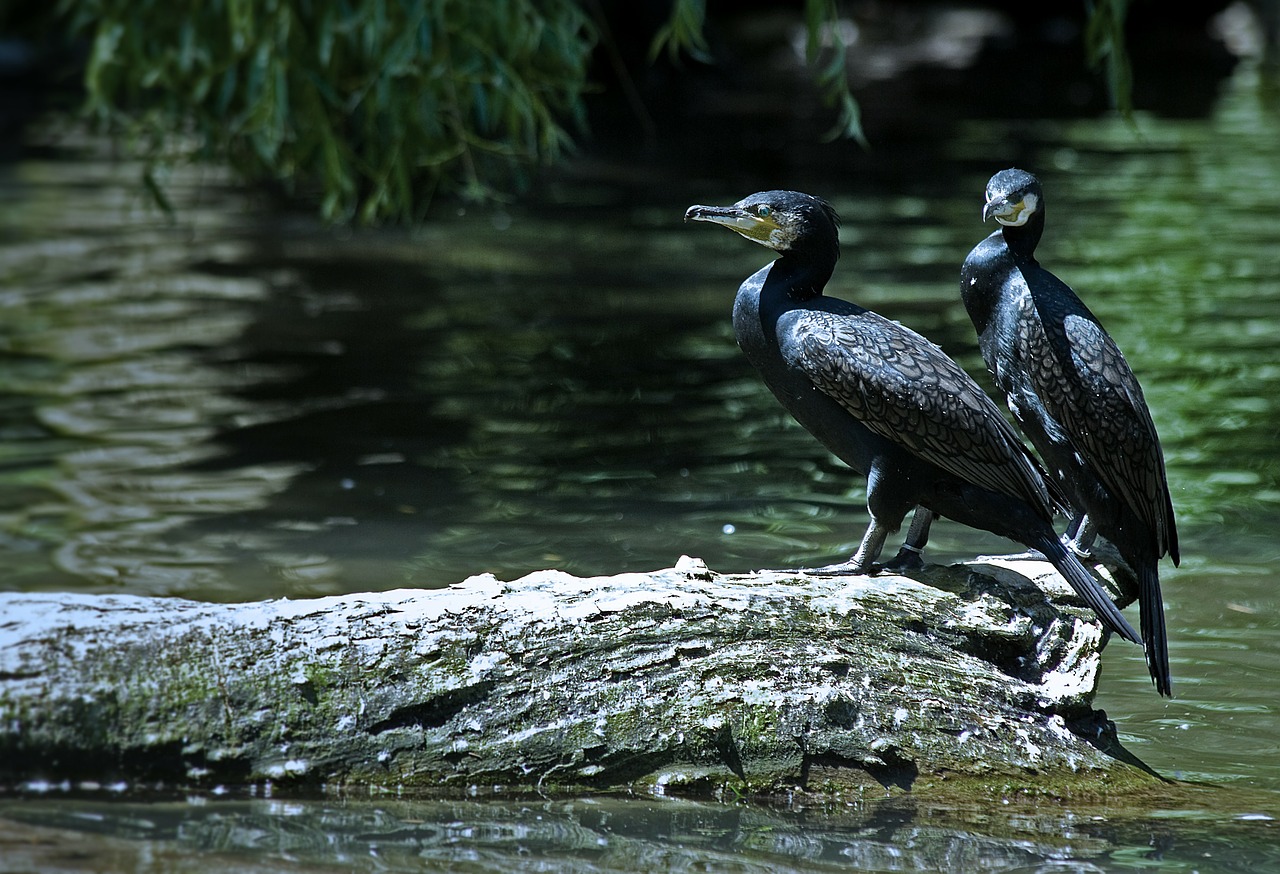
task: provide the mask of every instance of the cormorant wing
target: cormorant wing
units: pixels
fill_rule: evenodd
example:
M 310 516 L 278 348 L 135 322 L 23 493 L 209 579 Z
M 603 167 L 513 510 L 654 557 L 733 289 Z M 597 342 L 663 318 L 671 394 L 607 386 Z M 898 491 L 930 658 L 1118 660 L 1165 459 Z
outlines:
M 805 372 L 815 386 L 840 404 L 852 416 L 874 432 L 906 448 L 910 453 L 968 482 L 1002 493 L 1018 496 L 1050 517 L 1055 503 L 1042 475 L 1011 425 L 967 373 L 927 339 L 897 323 L 869 311 L 849 314 L 809 309 L 789 312 L 777 322 L 781 350 L 790 365 Z
M 1067 343 L 1047 342 L 1045 351 L 1060 368 L 1075 375 L 1072 379 L 1050 374 L 1055 391 L 1039 391 L 1048 412 L 1071 433 L 1074 448 L 1117 499 L 1123 501 L 1155 534 L 1161 554 L 1167 549 L 1177 556 L 1177 544 L 1166 478 L 1158 437 L 1140 386 L 1117 344 L 1097 322 L 1077 313 L 1059 314 L 1055 324 L 1046 319 L 1045 330 L 1062 330 Z M 1069 349 L 1069 357 L 1054 353 L 1054 349 Z

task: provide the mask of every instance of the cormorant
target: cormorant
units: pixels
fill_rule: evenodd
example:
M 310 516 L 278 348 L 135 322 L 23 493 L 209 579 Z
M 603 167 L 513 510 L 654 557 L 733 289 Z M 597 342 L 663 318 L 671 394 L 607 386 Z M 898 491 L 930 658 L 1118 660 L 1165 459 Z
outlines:
M 1000 227 L 972 250 L 961 269 L 961 295 L 979 336 L 982 354 L 1013 415 L 1069 499 L 1075 512 L 1068 530 L 1071 547 L 1084 556 L 1098 532 L 1111 542 L 1134 570 L 1139 582 L 1140 625 L 1150 673 L 1160 695 L 1171 696 L 1166 630 L 1157 563 L 1166 553 L 1179 563 L 1177 533 L 1161 448 L 1141 388 L 1120 350 L 1090 310 L 1068 286 L 1038 263 L 1034 253 L 1045 226 L 1045 200 L 1039 179 L 1023 170 L 1009 169 L 995 174 L 987 184 L 983 219 L 995 218 Z
M 684 219 L 720 224 L 776 252 L 779 257 L 742 282 L 733 307 L 736 340 L 767 385 L 791 414 L 837 457 L 867 477 L 867 501 L 871 519 L 861 543 L 850 561 L 818 570 L 824 573 L 872 571 L 888 534 L 899 528 L 908 511 L 919 505 L 925 521 L 934 513 L 1014 540 L 1041 551 L 1108 628 L 1135 643 L 1139 637 L 1101 587 L 1058 537 L 1051 522 L 1060 496 L 1046 482 L 1032 456 L 995 405 L 963 369 L 922 336 L 856 304 L 822 295 L 839 256 L 838 217 L 831 206 L 819 198 L 793 191 L 765 191 L 727 207 L 691 206 Z

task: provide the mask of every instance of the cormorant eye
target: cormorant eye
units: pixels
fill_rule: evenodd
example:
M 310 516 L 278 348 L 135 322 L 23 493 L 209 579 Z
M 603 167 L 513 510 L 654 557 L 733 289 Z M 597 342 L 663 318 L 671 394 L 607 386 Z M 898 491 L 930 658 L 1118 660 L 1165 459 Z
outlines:
M 771 213 L 770 207 L 762 204 L 757 207 L 757 213 L 760 217 L 765 218 L 769 217 Z

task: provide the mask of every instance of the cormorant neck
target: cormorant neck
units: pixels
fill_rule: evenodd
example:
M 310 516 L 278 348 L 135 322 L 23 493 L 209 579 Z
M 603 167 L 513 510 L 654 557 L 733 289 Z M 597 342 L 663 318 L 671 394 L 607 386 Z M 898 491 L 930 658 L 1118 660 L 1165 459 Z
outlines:
M 788 251 L 775 261 L 768 280 L 770 285 L 783 288 L 789 298 L 799 301 L 808 300 L 820 296 L 833 273 L 838 256 L 838 248 L 834 247 L 828 251 L 812 248 Z
M 1027 223 L 1019 227 L 1007 226 L 1002 226 L 1001 230 L 1006 244 L 1015 257 L 1034 260 L 1034 252 L 1043 234 L 1045 223 L 1044 207 L 1042 202 L 1040 207 L 1032 216 Z

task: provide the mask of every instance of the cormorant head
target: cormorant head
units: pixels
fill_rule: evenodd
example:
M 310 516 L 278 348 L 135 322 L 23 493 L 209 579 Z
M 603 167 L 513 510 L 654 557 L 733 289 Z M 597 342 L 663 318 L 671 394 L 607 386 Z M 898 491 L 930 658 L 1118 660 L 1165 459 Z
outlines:
M 711 222 L 725 226 L 745 237 L 783 255 L 805 252 L 823 253 L 832 259 L 839 258 L 838 238 L 839 218 L 834 209 L 824 200 L 801 192 L 774 190 L 753 194 L 731 206 L 721 207 L 694 205 L 686 211 L 685 220 Z
M 994 217 L 999 224 L 1008 227 L 1021 227 L 1042 209 L 1043 197 L 1040 182 L 1033 174 L 1011 167 L 996 174 L 988 182 L 985 193 L 986 201 L 983 210 L 983 221 Z

